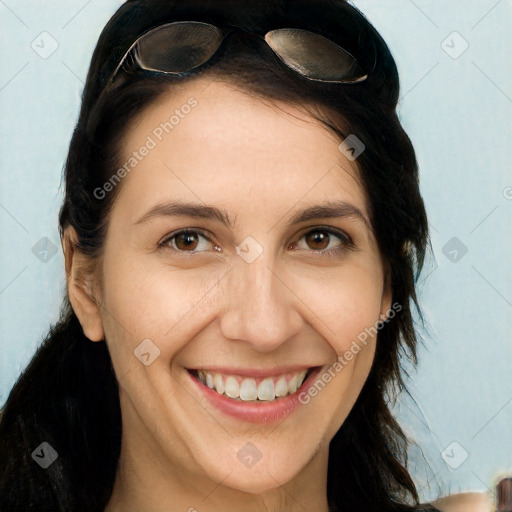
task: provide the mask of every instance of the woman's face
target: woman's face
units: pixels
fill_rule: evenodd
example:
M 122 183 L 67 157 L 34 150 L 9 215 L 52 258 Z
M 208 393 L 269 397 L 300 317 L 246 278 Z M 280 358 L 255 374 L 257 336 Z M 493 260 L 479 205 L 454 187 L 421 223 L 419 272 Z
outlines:
M 298 109 L 281 103 L 265 103 L 224 84 L 197 80 L 164 97 L 143 112 L 127 132 L 123 145 L 120 193 L 111 212 L 100 272 L 101 323 L 119 383 L 123 425 L 123 456 L 159 474 L 174 475 L 180 482 L 223 482 L 223 486 L 258 493 L 310 474 L 317 479 L 326 472 L 328 443 L 348 415 L 369 373 L 375 350 L 374 330 L 362 344 L 360 334 L 373 327 L 390 308 L 390 293 L 384 286 L 384 275 L 377 244 L 371 232 L 364 193 L 355 161 L 348 161 L 338 147 L 340 141 L 321 124 Z M 294 392 L 310 368 L 315 372 Z M 319 210 L 330 203 L 331 215 Z

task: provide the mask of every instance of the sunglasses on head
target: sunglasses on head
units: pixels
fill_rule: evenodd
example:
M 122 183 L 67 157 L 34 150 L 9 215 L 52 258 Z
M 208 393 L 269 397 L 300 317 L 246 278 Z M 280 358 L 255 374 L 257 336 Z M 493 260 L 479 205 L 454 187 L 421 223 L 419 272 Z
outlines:
M 136 40 L 124 55 L 109 80 L 110 86 L 121 69 L 128 71 L 134 65 L 143 70 L 171 75 L 178 75 L 185 72 L 196 70 L 208 62 L 218 51 L 227 35 L 238 29 L 233 27 L 223 28 L 207 23 L 195 21 L 178 21 L 159 26 L 145 33 Z M 263 38 L 270 48 L 288 68 L 313 81 L 350 84 L 364 81 L 368 74 L 348 51 L 324 36 L 307 30 L 295 28 L 279 28 L 258 36 Z

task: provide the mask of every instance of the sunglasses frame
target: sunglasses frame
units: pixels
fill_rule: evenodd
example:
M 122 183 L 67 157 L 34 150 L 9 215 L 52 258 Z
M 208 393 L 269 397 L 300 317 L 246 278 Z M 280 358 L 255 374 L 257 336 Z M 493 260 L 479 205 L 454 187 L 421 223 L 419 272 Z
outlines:
M 184 73 L 199 69 L 210 61 L 217 54 L 227 38 L 232 33 L 238 31 L 247 32 L 245 30 L 235 26 L 223 27 L 219 27 L 209 23 L 197 21 L 176 21 L 174 22 L 166 23 L 153 28 L 143 34 L 136 39 L 125 53 L 109 79 L 107 86 L 111 86 L 122 68 L 127 72 L 125 65 L 131 58 L 137 64 L 140 69 L 163 74 L 179 76 Z M 303 29 L 295 28 L 279 28 L 268 31 L 263 35 L 253 32 L 248 32 L 264 39 L 267 44 L 284 65 L 309 80 L 320 82 L 330 83 L 353 84 L 365 81 L 371 71 L 367 72 L 362 68 L 355 57 L 349 52 L 333 41 L 318 33 Z M 218 33 L 220 37 L 219 43 L 217 47 L 207 59 L 197 65 L 182 71 L 166 71 L 149 67 L 143 62 L 139 53 L 140 46 L 144 39 L 171 26 L 178 26 L 176 25 L 206 26 L 215 29 Z M 311 77 L 306 73 L 302 71 L 298 65 L 290 65 L 280 53 L 274 47 L 271 40 L 273 35 L 286 32 L 304 33 L 311 37 L 312 34 L 318 40 L 323 40 L 324 44 L 336 47 L 336 50 L 340 52 L 340 56 L 348 57 L 353 60 L 353 65 L 362 72 L 353 79 L 327 79 Z

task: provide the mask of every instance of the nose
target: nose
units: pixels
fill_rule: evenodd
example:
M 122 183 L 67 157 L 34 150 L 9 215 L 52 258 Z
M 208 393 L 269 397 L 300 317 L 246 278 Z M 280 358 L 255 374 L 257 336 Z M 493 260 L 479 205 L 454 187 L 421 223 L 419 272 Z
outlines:
M 220 322 L 221 330 L 226 339 L 250 344 L 256 352 L 271 352 L 301 331 L 303 323 L 298 307 L 300 300 L 286 282 L 285 275 L 264 254 L 250 264 L 240 259 L 231 272 L 227 283 L 226 302 Z

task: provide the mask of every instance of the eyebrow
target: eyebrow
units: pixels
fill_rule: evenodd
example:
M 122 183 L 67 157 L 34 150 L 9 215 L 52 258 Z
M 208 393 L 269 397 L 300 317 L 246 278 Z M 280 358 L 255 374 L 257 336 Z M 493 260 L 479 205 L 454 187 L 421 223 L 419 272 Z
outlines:
M 234 221 L 230 219 L 229 214 L 223 209 L 191 202 L 182 202 L 179 201 L 171 203 L 159 204 L 152 208 L 138 220 L 135 224 L 141 224 L 153 218 L 162 216 L 167 217 L 186 216 L 195 218 L 214 219 L 229 227 L 234 228 Z
M 323 204 L 309 207 L 295 214 L 290 220 L 290 224 L 296 224 L 312 220 L 323 218 L 353 217 L 358 218 L 366 224 L 370 228 L 369 222 L 360 209 L 349 203 L 342 201 L 333 201 Z
M 186 216 L 194 218 L 210 219 L 218 221 L 224 225 L 233 229 L 235 226 L 235 220 L 230 218 L 226 210 L 215 207 L 192 202 L 182 202 L 178 201 L 169 203 L 159 204 L 153 207 L 138 220 L 135 224 L 140 224 L 146 222 L 155 217 L 171 217 Z M 350 217 L 360 219 L 371 230 L 370 224 L 368 220 L 361 210 L 349 203 L 342 201 L 331 201 L 323 204 L 311 206 L 296 213 L 288 222 L 292 225 L 323 218 L 343 218 Z

